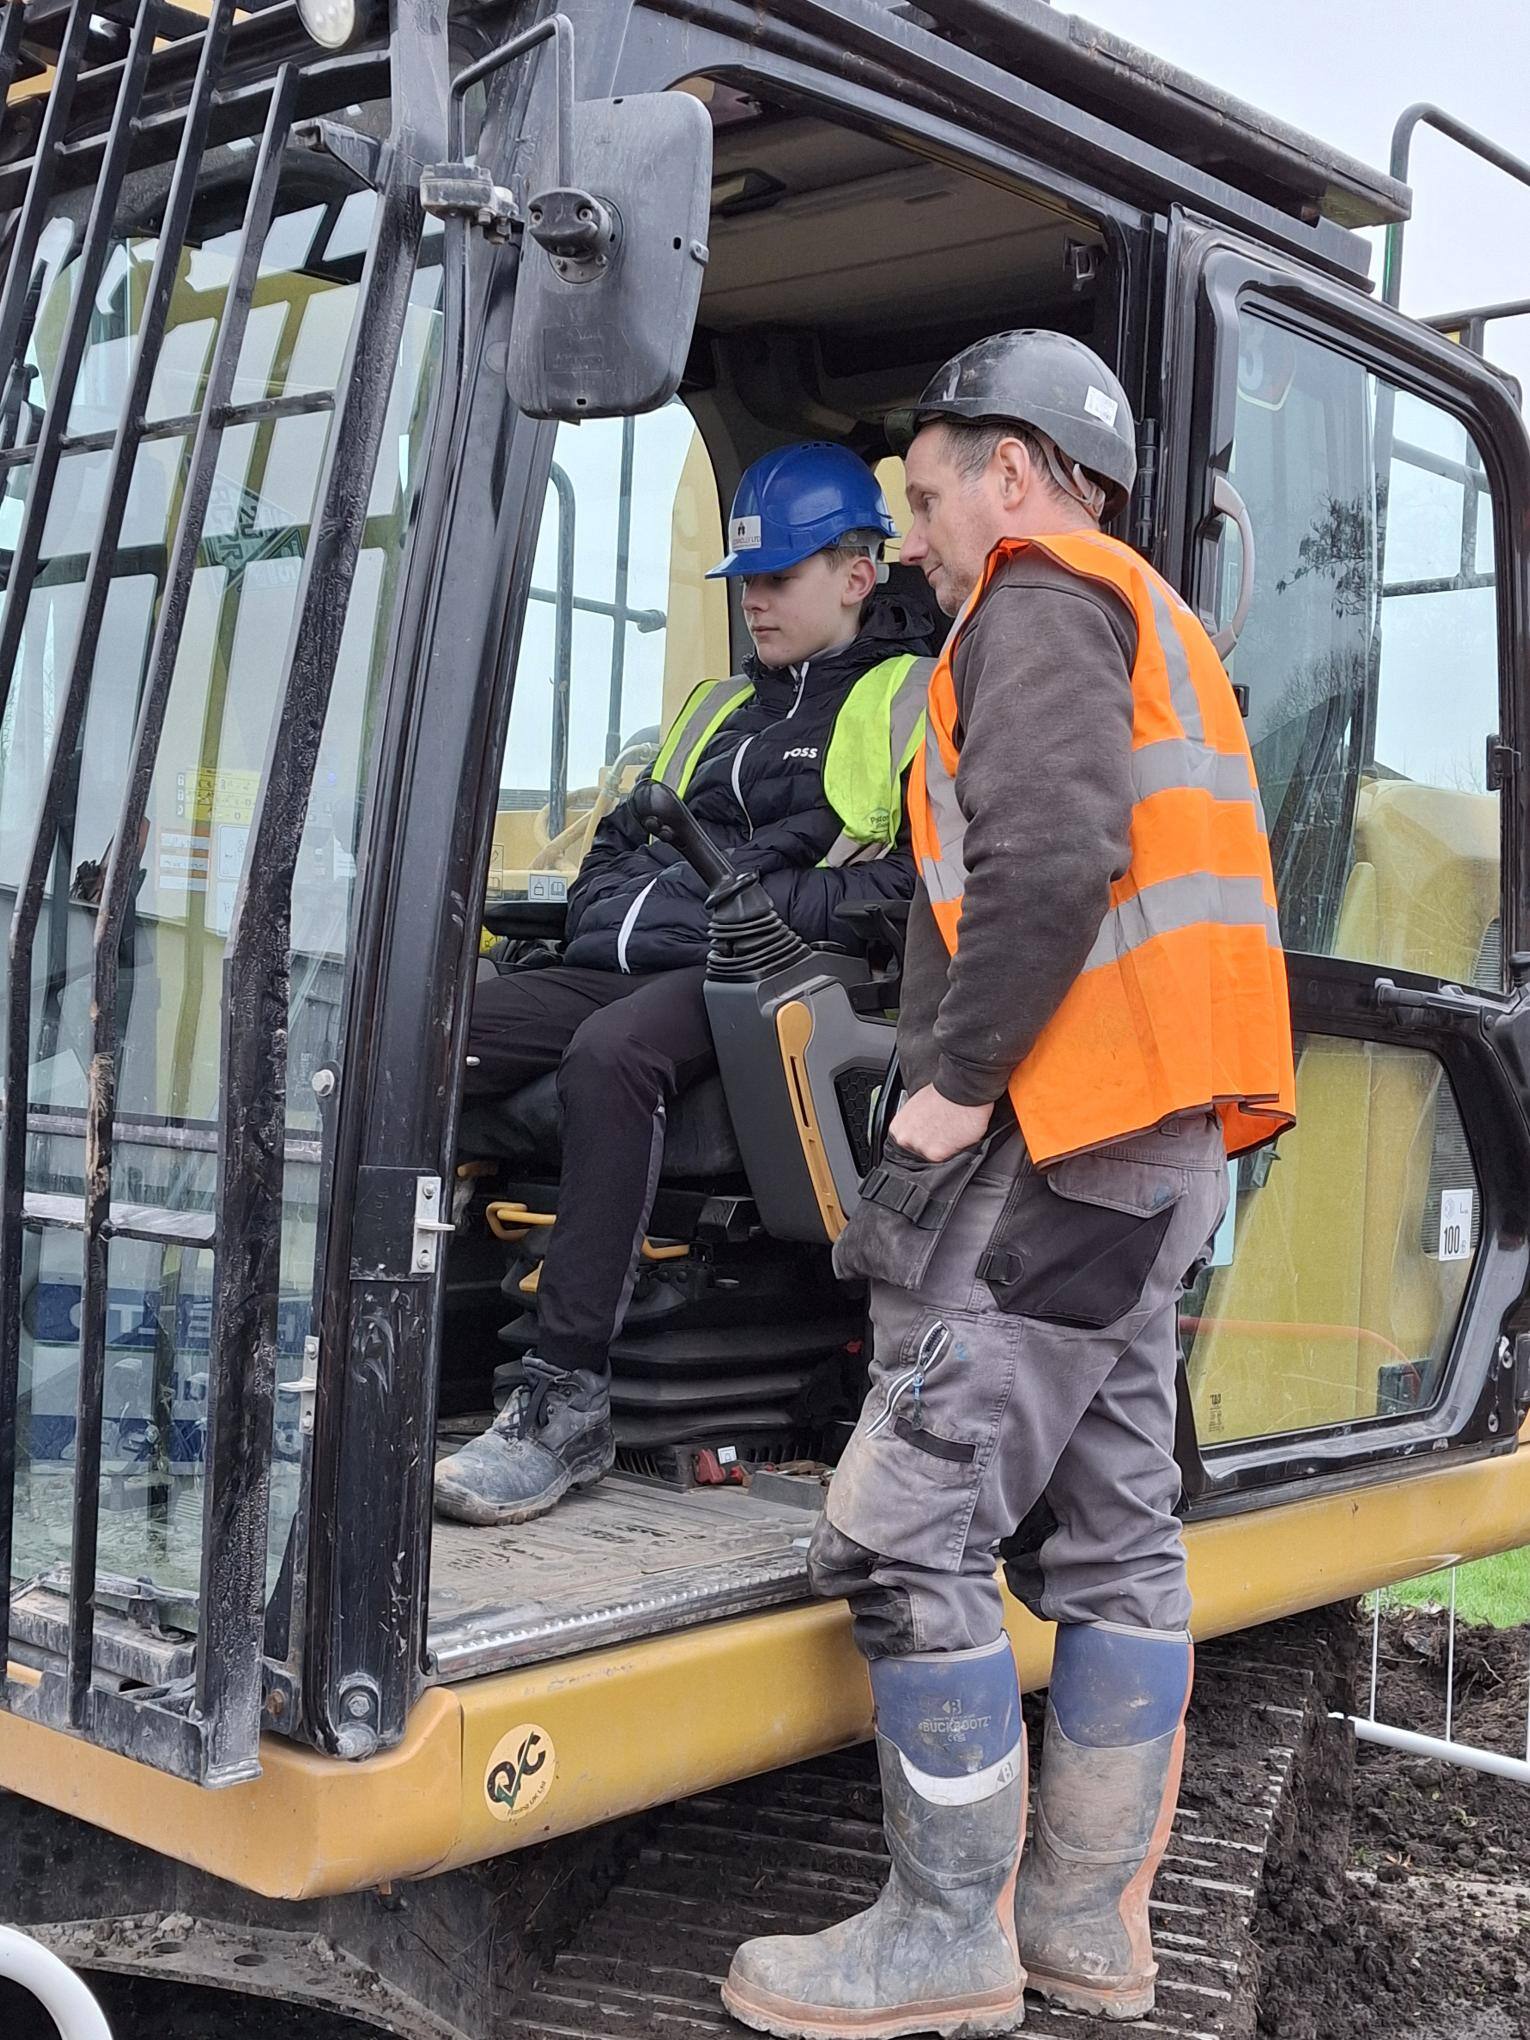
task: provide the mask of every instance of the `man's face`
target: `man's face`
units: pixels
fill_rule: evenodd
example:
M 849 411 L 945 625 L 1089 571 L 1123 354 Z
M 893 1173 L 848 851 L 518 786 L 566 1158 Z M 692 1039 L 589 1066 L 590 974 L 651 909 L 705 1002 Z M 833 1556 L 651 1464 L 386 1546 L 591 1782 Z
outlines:
M 743 577 L 742 610 L 761 662 L 770 667 L 792 666 L 852 640 L 858 630 L 861 604 L 876 582 L 875 564 L 861 557 L 839 565 L 826 554 L 817 554 L 780 571 Z
M 952 460 L 945 428 L 938 421 L 922 428 L 905 456 L 905 486 L 912 522 L 901 549 L 901 562 L 921 569 L 943 612 L 955 616 L 978 581 L 989 552 L 1006 530 L 1004 479 L 996 459 L 977 477 L 966 477 Z

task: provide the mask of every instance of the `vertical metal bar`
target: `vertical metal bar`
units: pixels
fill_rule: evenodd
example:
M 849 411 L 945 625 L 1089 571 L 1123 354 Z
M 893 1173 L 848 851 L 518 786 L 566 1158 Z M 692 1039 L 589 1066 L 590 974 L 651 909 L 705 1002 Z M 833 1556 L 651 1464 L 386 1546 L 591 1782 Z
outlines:
M 0 708 L 8 694 L 37 562 L 59 450 L 87 340 L 96 293 L 134 130 L 135 118 L 154 45 L 159 0 L 151 0 L 135 25 L 90 215 L 54 387 L 40 433 L 20 539 L 13 559 L 0 638 Z M 0 1584 L 10 1581 L 17 1392 L 20 1374 L 22 1257 L 27 1131 L 27 1058 L 29 1046 L 31 934 L 14 917 L 10 937 L 8 1070 L 22 1069 L 20 1084 L 8 1090 L 0 1133 L 0 1461 Z M 93 1581 L 102 1382 L 88 1383 L 82 1363 L 77 1413 L 87 1419 L 93 1399 L 94 1424 L 76 1439 L 74 1534 L 77 1558 L 85 1556 Z M 44 789 L 33 845 L 51 840 L 44 830 L 56 826 L 60 782 Z M 80 1549 L 82 1521 L 89 1516 L 83 1554 Z M 23 935 L 20 969 L 17 965 L 18 937 Z M 51 792 L 55 813 L 46 814 Z
M 417 43 L 445 33 L 441 0 L 418 1 L 395 15 L 393 85 L 399 169 L 381 194 L 337 390 L 284 669 L 223 968 L 218 1220 L 203 1534 L 202 1633 L 195 1704 L 208 1729 L 208 1778 L 246 1773 L 259 1739 L 269 1480 L 280 1265 L 292 883 L 408 307 L 423 216 L 410 161 L 412 95 L 428 92 L 430 79 L 402 76 Z
M 28 493 L 6 590 L 7 599 L 0 623 L 0 713 L 8 700 L 20 642 L 79 369 L 86 350 L 97 290 L 110 244 L 116 206 L 136 130 L 136 115 L 153 50 L 161 0 L 146 0 L 133 31 L 74 277 L 71 305 L 48 402 L 36 444 Z M 0 347 L 7 337 L 0 326 Z
M 620 753 L 625 669 L 626 636 L 629 625 L 628 607 L 630 547 L 636 420 L 628 415 L 622 419 L 622 438 L 616 536 L 615 574 L 613 591 L 612 650 L 607 729 L 604 762 L 610 766 Z
M 161 602 L 127 770 L 123 800 L 110 850 L 94 940 L 92 1003 L 93 1015 L 86 1130 L 85 1230 L 88 1250 L 102 1236 L 109 1210 L 117 1071 L 118 995 L 121 941 L 133 895 L 142 825 L 146 814 L 161 734 L 224 432 L 224 412 L 231 395 L 264 245 L 279 193 L 283 154 L 295 110 L 298 73 L 288 65 L 276 77 L 204 395 L 204 404 L 192 451 L 174 547 Z M 87 1300 L 92 1282 L 98 1285 L 103 1307 L 107 1296 L 105 1253 L 99 1251 L 86 1265 Z
M 1419 102 L 1405 109 L 1394 126 L 1390 156 L 1390 175 L 1399 182 L 1408 182 L 1412 140 L 1419 125 L 1429 126 L 1520 183 L 1530 185 L 1530 164 L 1433 104 Z M 1394 308 L 1400 305 L 1405 222 L 1397 221 L 1387 227 L 1384 240 L 1382 302 Z
M 60 700 L 41 798 L 11 924 L 5 1095 L 10 1105 L 2 1134 L 7 1181 L 24 1179 L 29 1081 L 29 1027 L 34 942 L 50 865 L 63 828 L 71 787 L 77 787 L 74 753 L 82 729 L 145 417 L 197 184 L 218 79 L 233 14 L 233 0 L 214 0 L 168 193 L 81 598 L 80 618 Z M 96 1227 L 85 1235 L 77 1404 L 74 1515 L 70 1586 L 69 1688 L 71 1720 L 82 1726 L 92 1677 L 101 1408 L 105 1371 L 110 1174 L 98 1179 L 100 1156 L 92 1153 L 87 1125 L 86 1164 L 87 1198 L 94 1188 Z
M 3 21 L 0 25 L 0 110 L 3 108 L 14 80 L 20 54 L 21 36 L 24 23 L 24 8 L 20 5 L 6 5 L 3 10 Z
M 137 871 L 140 832 L 147 810 L 160 739 L 224 432 L 224 415 L 233 387 L 264 246 L 278 197 L 284 152 L 296 105 L 298 74 L 290 64 L 275 79 L 191 455 L 173 551 L 158 615 L 127 770 L 123 799 L 108 859 L 94 939 L 92 995 L 92 1035 L 86 1129 L 85 1235 L 87 1252 L 81 1326 L 97 1317 L 104 1326 L 108 1292 L 105 1230 L 109 1215 L 117 1068 L 120 949 Z
M 1466 430 L 1466 464 L 1470 477 L 1463 485 L 1463 503 L 1460 571 L 1463 581 L 1475 577 L 1481 499 L 1487 484 L 1483 473 L 1480 453 L 1474 436 Z
M 558 504 L 558 531 L 554 625 L 554 665 L 549 774 L 548 839 L 556 838 L 566 824 L 569 734 L 571 715 L 573 594 L 576 505 L 574 488 L 565 470 L 554 460 L 550 473 Z
M 1373 1596 L 1373 1628 L 1371 1662 L 1369 1717 L 1373 1722 L 1376 1718 L 1379 1665 L 1379 1647 L 1381 1616 L 1381 1595 L 1379 1591 Z
M 93 1016 L 86 1119 L 85 1235 L 88 1243 L 100 1235 L 109 1211 L 117 1075 L 119 975 L 122 939 L 134 894 L 141 832 L 146 815 L 162 730 L 225 428 L 223 414 L 231 396 L 263 250 L 278 196 L 284 150 L 295 111 L 298 74 L 289 64 L 276 77 L 219 327 L 185 484 L 182 503 L 126 771 L 122 803 L 110 847 L 95 930 L 91 1005 Z M 93 1273 L 86 1263 L 87 1300 Z
M 1452 1565 L 1450 1574 L 1449 1618 L 1447 1664 L 1447 1677 L 1444 1739 L 1448 1744 L 1452 1739 L 1454 1690 L 1454 1673 L 1456 1634 L 1456 1612 L 1458 1567 Z
M 34 258 L 51 199 L 91 21 L 91 0 L 76 0 L 61 45 L 12 246 L 9 267 L 0 301 L 0 381 L 8 381 L 32 276 Z M 23 16 L 23 7 L 7 7 L 7 15 Z

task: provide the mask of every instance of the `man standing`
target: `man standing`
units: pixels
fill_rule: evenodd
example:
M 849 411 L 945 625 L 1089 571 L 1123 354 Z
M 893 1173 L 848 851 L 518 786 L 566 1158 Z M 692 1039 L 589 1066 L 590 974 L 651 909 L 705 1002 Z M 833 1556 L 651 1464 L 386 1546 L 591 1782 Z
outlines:
M 1193 1651 L 1173 1449 L 1178 1297 L 1225 1210 L 1228 1157 L 1269 1141 L 1295 1116 L 1289 1011 L 1267 840 L 1248 746 L 1231 686 L 1202 626 L 1145 559 L 1098 527 L 1126 502 L 1137 464 L 1126 393 L 1091 350 L 1059 334 L 1015 331 L 971 346 L 939 371 L 903 428 L 912 529 L 903 550 L 957 621 L 931 682 L 927 742 L 909 791 L 920 883 L 910 924 L 898 1045 L 908 1094 L 835 1255 L 839 1272 L 871 1281 L 872 1386 L 810 1551 L 816 1590 L 850 1598 L 857 1644 L 870 1661 L 892 1877 L 875 1907 L 821 1935 L 748 1942 L 736 1956 L 724 1995 L 735 2015 L 776 2035 L 1001 2034 L 1020 2024 L 1025 1982 L 1070 2009 L 1122 2019 L 1148 2013 L 1155 1990 L 1146 1901 L 1176 1805 Z M 1023 1860 L 1027 1761 L 995 1567 L 998 1545 L 1044 1495 L 1057 1525 L 1040 1552 L 1040 1581 L 1010 1582 L 1057 1631 L 1034 1836 Z

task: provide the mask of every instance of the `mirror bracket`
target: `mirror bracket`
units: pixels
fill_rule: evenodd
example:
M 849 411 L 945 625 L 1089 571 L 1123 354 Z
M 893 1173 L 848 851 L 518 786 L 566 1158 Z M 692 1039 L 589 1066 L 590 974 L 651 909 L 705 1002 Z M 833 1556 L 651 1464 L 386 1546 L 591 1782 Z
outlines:
M 374 191 L 380 191 L 388 180 L 392 146 L 380 138 L 358 132 L 337 121 L 321 117 L 303 121 L 295 125 L 291 135 L 294 143 L 315 153 L 328 154 Z
M 570 283 L 594 281 L 607 269 L 621 242 L 621 221 L 615 210 L 591 194 L 576 188 L 553 188 L 529 199 L 526 222 L 533 238 L 546 250 L 558 275 Z
M 426 213 L 442 218 L 462 217 L 481 228 L 490 241 L 506 243 L 524 223 L 512 191 L 495 183 L 488 174 L 465 162 L 437 164 L 424 169 L 421 176 L 421 203 Z

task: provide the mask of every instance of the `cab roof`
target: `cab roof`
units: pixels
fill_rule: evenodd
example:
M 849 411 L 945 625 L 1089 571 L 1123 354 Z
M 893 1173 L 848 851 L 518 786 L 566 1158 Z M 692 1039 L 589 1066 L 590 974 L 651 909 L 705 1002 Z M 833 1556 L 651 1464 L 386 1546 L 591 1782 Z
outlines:
M 1044 0 L 918 0 L 917 6 L 882 0 L 888 12 L 924 26 L 1126 132 L 1267 202 L 1311 220 L 1323 217 L 1347 229 L 1381 226 L 1409 218 L 1412 198 L 1408 186 L 1080 17 L 1056 10 Z

